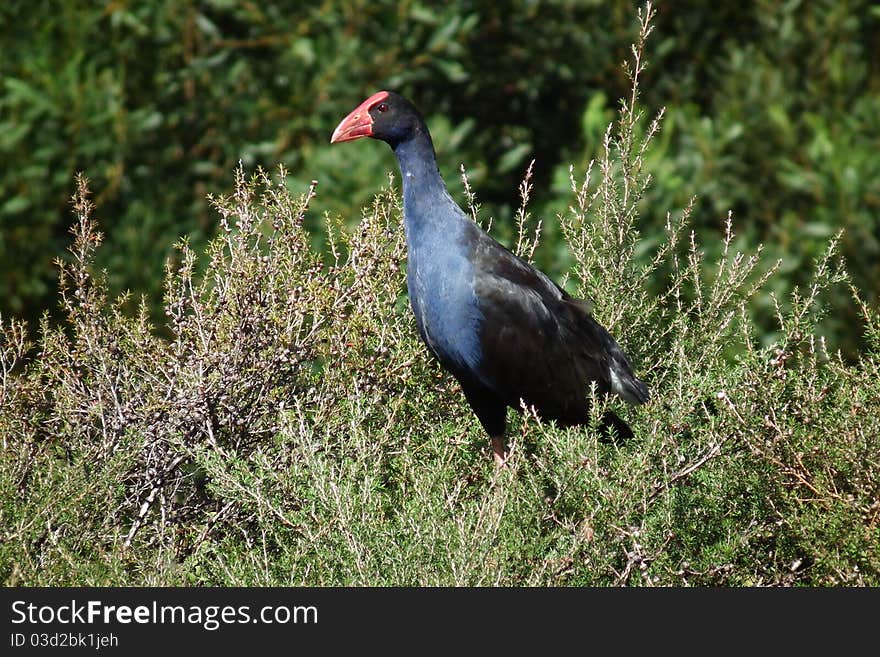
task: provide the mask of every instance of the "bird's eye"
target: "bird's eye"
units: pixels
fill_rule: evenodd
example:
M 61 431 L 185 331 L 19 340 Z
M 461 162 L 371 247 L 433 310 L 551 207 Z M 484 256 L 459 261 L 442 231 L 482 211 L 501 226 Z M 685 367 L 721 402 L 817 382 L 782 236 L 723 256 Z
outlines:
M 380 104 L 376 106 L 376 110 L 381 113 L 383 113 L 387 111 L 389 106 L 385 103 L 380 103 Z

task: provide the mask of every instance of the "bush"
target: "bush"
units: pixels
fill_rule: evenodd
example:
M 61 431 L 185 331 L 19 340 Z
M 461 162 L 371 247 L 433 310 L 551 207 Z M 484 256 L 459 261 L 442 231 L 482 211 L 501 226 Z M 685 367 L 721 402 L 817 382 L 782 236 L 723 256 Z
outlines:
M 34 346 L 20 320 L 2 320 L 0 426 L 2 436 L 0 573 L 7 585 L 111 584 L 195 585 L 879 585 L 880 575 L 880 320 L 850 285 L 833 238 L 814 266 L 810 285 L 777 307 L 778 341 L 762 347 L 749 310 L 773 279 L 774 265 L 737 251 L 730 216 L 714 261 L 708 261 L 696 233 L 688 230 L 692 206 L 668 217 L 663 241 L 648 244 L 639 234 L 641 202 L 648 184 L 646 149 L 660 128 L 660 115 L 643 134 L 637 100 L 651 10 L 641 15 L 641 37 L 630 72 L 632 89 L 594 167 L 570 176 L 571 202 L 559 221 L 574 264 L 567 286 L 594 296 L 596 316 L 614 331 L 654 391 L 650 405 L 623 410 L 636 436 L 623 444 L 601 442 L 593 428 L 560 429 L 526 414 L 511 424 L 512 456 L 507 469 L 493 468 L 484 435 L 457 388 L 421 347 L 403 293 L 401 210 L 393 186 L 378 195 L 353 231 L 325 216 L 330 256 L 322 260 L 311 248 L 304 222 L 317 185 L 291 195 L 283 168 L 276 176 L 238 172 L 232 196 L 212 199 L 220 231 L 207 248 L 203 274 L 197 273 L 199 257 L 184 241 L 166 270 L 164 304 L 170 338 L 158 337 L 145 308 L 129 317 L 126 297 L 112 300 L 94 262 L 99 238 L 84 178 L 77 185 L 72 259 L 59 263 L 63 326 L 43 320 Z M 829 311 L 828 292 L 850 289 L 862 316 L 867 349 L 854 364 L 827 350 L 816 328 Z M 528 255 L 540 250 L 537 233 L 529 233 L 529 180 L 523 182 L 518 251 Z M 596 418 L 613 400 L 596 399 Z

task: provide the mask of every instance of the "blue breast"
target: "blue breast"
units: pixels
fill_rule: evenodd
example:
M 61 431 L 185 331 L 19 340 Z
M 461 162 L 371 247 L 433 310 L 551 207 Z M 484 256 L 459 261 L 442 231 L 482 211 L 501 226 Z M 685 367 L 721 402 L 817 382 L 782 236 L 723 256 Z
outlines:
M 421 337 L 432 351 L 444 365 L 455 370 L 471 370 L 478 366 L 481 354 L 479 332 L 482 319 L 474 292 L 473 266 L 466 255 L 468 247 L 460 242 L 461 235 L 450 235 L 448 230 L 443 244 L 439 245 L 436 240 L 424 240 L 409 243 L 407 282 L 411 305 Z
M 441 363 L 454 371 L 471 371 L 478 366 L 481 355 L 479 332 L 482 319 L 475 294 L 474 271 L 467 236 L 471 224 L 444 189 L 434 194 L 416 196 L 408 193 L 405 184 L 404 209 L 408 256 L 407 283 L 411 305 L 420 335 Z M 424 198 L 430 198 L 432 202 L 425 203 Z

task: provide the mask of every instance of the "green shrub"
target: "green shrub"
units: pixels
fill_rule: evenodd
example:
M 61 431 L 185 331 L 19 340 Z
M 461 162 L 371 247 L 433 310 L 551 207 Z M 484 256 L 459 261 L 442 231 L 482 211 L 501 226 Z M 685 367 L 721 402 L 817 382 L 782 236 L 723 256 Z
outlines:
M 641 14 L 641 36 L 630 72 L 632 91 L 605 137 L 600 158 L 585 174 L 570 174 L 571 202 L 559 222 L 574 264 L 567 285 L 594 298 L 596 316 L 613 330 L 653 388 L 652 402 L 622 411 L 636 432 L 628 443 L 601 443 L 594 427 L 562 430 L 526 414 L 511 425 L 512 458 L 504 470 L 493 467 L 483 433 L 457 388 L 420 346 L 403 292 L 401 209 L 393 185 L 376 196 L 353 231 L 340 220 L 324 217 L 330 256 L 318 257 L 303 225 L 317 186 L 290 193 L 283 168 L 277 175 L 237 173 L 233 195 L 212 199 L 220 228 L 203 258 L 182 242 L 165 275 L 166 337 L 159 337 L 143 302 L 134 317 L 124 312 L 128 298 L 111 299 L 94 259 L 99 240 L 84 178 L 77 183 L 72 258 L 59 264 L 62 326 L 43 320 L 33 346 L 20 320 L 3 320 L 0 348 L 0 491 L 0 573 L 6 585 L 113 584 L 286 585 L 879 585 L 880 566 L 880 319 L 849 285 L 835 237 L 815 263 L 809 285 L 777 306 L 778 341 L 763 347 L 751 316 L 752 303 L 773 281 L 774 264 L 738 251 L 730 217 L 723 235 L 688 232 L 692 206 L 668 218 L 663 240 L 646 242 L 638 232 L 648 177 L 647 149 L 663 118 L 641 134 L 638 88 L 651 10 Z M 827 349 L 817 327 L 831 311 L 828 294 L 849 289 L 859 309 L 868 348 L 854 363 Z M 539 234 L 529 233 L 529 179 L 522 184 L 518 252 L 540 253 Z M 707 260 L 700 240 L 718 241 L 717 258 Z M 598 416 L 611 400 L 597 399 L 593 411 Z

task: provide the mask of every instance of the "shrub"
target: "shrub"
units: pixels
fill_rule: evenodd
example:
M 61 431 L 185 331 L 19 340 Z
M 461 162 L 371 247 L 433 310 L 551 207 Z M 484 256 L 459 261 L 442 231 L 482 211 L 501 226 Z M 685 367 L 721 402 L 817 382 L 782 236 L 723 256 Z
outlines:
M 627 443 L 601 443 L 594 427 L 562 430 L 526 414 L 513 422 L 510 467 L 497 471 L 488 458 L 484 434 L 454 384 L 427 356 L 419 341 L 403 295 L 401 210 L 392 184 L 376 197 L 353 232 L 341 221 L 325 216 L 331 256 L 324 260 L 313 252 L 303 223 L 317 184 L 293 196 L 281 169 L 277 175 L 237 173 L 233 195 L 212 199 L 220 230 L 207 249 L 203 274 L 196 274 L 199 256 L 183 241 L 165 274 L 166 338 L 158 336 L 143 303 L 133 317 L 122 311 L 129 299 L 110 299 L 105 278 L 93 265 L 99 241 L 84 177 L 77 182 L 72 259 L 59 263 L 63 327 L 43 321 L 34 346 L 20 321 L 2 321 L 0 415 L 2 436 L 0 572 L 6 584 L 394 585 L 880 585 L 880 320 L 850 287 L 862 313 L 867 349 L 854 364 L 827 350 L 816 328 L 829 309 L 827 294 L 849 285 L 835 238 L 816 262 L 809 287 L 777 306 L 778 342 L 762 347 L 749 308 L 772 278 L 773 265 L 737 251 L 730 215 L 714 262 L 707 262 L 696 232 L 688 232 L 690 206 L 668 218 L 664 241 L 646 245 L 638 233 L 640 200 L 650 182 L 644 156 L 662 117 L 639 137 L 638 86 L 652 11 L 643 12 L 630 75 L 633 91 L 605 136 L 602 156 L 583 178 L 571 172 L 572 201 L 559 220 L 575 264 L 566 285 L 593 296 L 598 319 L 612 328 L 654 390 L 650 405 L 623 410 L 637 435 Z M 541 248 L 537 233 L 529 234 L 529 178 L 523 184 L 518 251 L 529 256 Z M 614 400 L 596 399 L 596 417 Z

